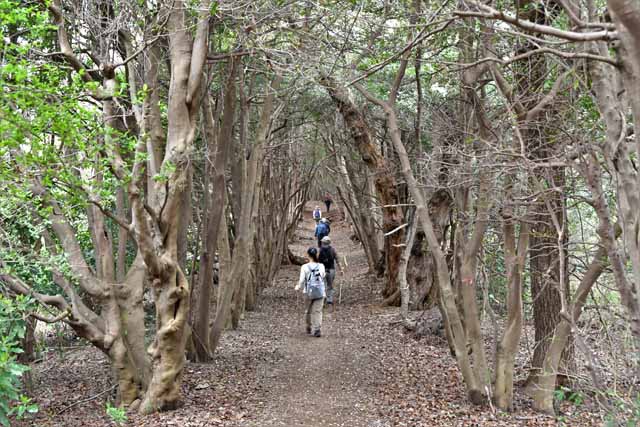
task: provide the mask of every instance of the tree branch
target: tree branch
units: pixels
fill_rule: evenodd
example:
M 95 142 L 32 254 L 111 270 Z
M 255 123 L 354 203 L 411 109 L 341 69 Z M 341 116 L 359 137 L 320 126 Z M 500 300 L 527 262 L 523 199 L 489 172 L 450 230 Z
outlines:
M 66 312 L 71 309 L 63 297 L 59 295 L 49 295 L 40 293 L 35 291 L 20 279 L 7 273 L 0 273 L 0 282 L 4 283 L 14 292 L 21 295 L 30 296 L 44 306 L 48 306 L 53 307 L 61 311 Z M 4 263 L 0 260 L 0 267 L 4 267 Z
M 132 226 L 127 220 L 116 215 L 108 209 L 105 209 L 99 201 L 91 197 L 90 196 L 89 202 L 97 207 L 103 214 L 111 219 L 115 222 L 122 228 L 130 232 L 132 231 Z
M 530 121 L 535 119 L 543 112 L 547 105 L 548 105 L 554 100 L 566 78 L 573 72 L 573 70 L 569 70 L 557 78 L 551 90 L 541 99 L 539 103 L 526 113 L 525 120 Z
M 432 35 L 436 34 L 446 29 L 454 20 L 451 19 L 444 22 L 444 24 L 432 31 L 425 34 L 426 27 L 409 43 L 401 50 L 385 60 L 369 68 L 365 73 L 349 82 L 344 87 L 348 87 L 363 80 L 380 70 L 406 53 L 411 51 L 414 47 Z
M 85 259 L 83 252 L 77 239 L 75 231 L 65 217 L 62 210 L 57 201 L 50 198 L 45 188 L 39 182 L 35 182 L 32 186 L 32 192 L 41 197 L 43 202 L 51 208 L 49 215 L 49 219 L 53 230 L 58 238 L 69 260 L 69 264 L 74 274 L 78 279 L 83 289 L 94 297 L 102 298 L 104 293 L 104 286 L 91 269 Z
M 513 93 L 513 89 L 507 81 L 502 73 L 497 68 L 494 64 L 491 64 L 489 68 L 498 87 L 503 94 L 503 95 L 514 107 L 518 116 L 523 117 L 526 113 L 525 109 L 522 104 L 518 101 L 514 99 Z
M 41 315 L 35 312 L 29 312 L 28 315 L 40 321 L 51 324 L 56 323 L 62 320 L 63 320 L 71 315 L 71 313 L 69 309 L 67 309 L 67 310 L 52 318 Z
M 525 59 L 538 54 L 551 54 L 566 59 L 585 59 L 605 62 L 617 67 L 621 64 L 613 58 L 586 52 L 565 52 L 555 49 L 546 47 L 527 51 L 525 53 L 503 60 L 493 56 L 481 59 L 472 63 L 460 64 L 462 63 L 453 63 L 443 62 L 446 64 L 458 65 L 464 68 L 469 68 L 486 63 L 491 62 L 498 63 L 504 66 L 520 60 Z
M 191 62 L 188 80 L 186 102 L 190 106 L 193 100 L 197 95 L 202 78 L 203 68 L 207 58 L 208 48 L 209 25 L 211 0 L 202 0 L 201 8 L 191 55 Z
M 99 80 L 99 75 L 93 72 L 89 72 L 79 59 L 77 58 L 72 49 L 70 44 L 68 34 L 65 27 L 65 21 L 62 10 L 61 0 L 53 0 L 50 2 L 44 2 L 46 5 L 52 16 L 54 25 L 57 27 L 58 42 L 60 46 L 61 52 L 67 61 L 77 72 L 85 71 L 80 77 L 86 82 L 95 80 Z
M 573 41 L 582 42 L 603 40 L 609 41 L 618 39 L 618 33 L 607 29 L 599 31 L 585 33 L 561 30 L 551 26 L 539 24 L 526 20 L 519 19 L 519 17 L 508 14 L 477 2 L 472 2 L 478 9 L 484 11 L 462 11 L 460 10 L 454 11 L 454 15 L 465 17 L 475 17 L 502 21 L 531 32 L 544 34 L 566 40 Z

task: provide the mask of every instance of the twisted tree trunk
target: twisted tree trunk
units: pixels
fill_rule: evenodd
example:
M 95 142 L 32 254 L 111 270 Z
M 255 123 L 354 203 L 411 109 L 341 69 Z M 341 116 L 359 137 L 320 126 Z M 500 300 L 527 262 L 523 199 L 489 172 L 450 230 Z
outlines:
M 332 79 L 326 76 L 321 82 L 338 108 L 357 148 L 363 161 L 367 166 L 374 177 L 375 189 L 382 207 L 383 225 L 383 231 L 387 235 L 385 239 L 386 274 L 387 280 L 382 294 L 385 298 L 392 296 L 398 289 L 398 273 L 404 238 L 404 229 L 398 228 L 402 225 L 403 215 L 400 207 L 396 181 L 393 169 L 389 166 L 388 162 L 379 152 L 374 142 L 373 134 L 364 115 L 349 97 L 347 90 Z

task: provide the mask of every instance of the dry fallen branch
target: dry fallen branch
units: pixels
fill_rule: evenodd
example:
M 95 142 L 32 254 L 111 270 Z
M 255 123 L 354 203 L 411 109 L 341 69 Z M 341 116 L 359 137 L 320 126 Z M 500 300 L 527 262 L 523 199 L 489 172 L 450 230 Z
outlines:
M 116 389 L 117 385 L 113 385 L 113 386 L 95 395 L 90 397 L 73 403 L 73 404 L 69 405 L 61 410 L 54 415 L 57 416 L 78 405 L 94 400 L 103 395 L 107 393 L 111 392 Z

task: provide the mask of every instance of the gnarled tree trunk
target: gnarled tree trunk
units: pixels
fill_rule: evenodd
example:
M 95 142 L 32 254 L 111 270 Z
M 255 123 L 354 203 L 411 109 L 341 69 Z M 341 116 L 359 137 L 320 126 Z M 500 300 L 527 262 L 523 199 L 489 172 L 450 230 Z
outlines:
M 383 232 L 390 233 L 385 239 L 386 274 L 387 279 L 383 293 L 384 298 L 392 296 L 398 290 L 398 272 L 404 237 L 404 229 L 397 229 L 402 225 L 403 217 L 402 209 L 398 206 L 399 200 L 395 175 L 387 160 L 380 154 L 374 143 L 373 134 L 365 117 L 350 98 L 346 89 L 330 78 L 324 78 L 321 82 L 337 106 L 363 160 L 373 175 L 377 195 L 382 206 L 383 226 Z

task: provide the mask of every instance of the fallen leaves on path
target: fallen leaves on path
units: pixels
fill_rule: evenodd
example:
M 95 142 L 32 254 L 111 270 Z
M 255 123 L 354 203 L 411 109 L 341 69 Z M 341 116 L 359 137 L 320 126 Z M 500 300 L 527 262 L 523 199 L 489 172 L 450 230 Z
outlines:
M 142 417 L 136 414 L 128 414 L 127 425 L 145 427 L 173 426 L 180 427 L 213 426 L 236 427 L 303 426 L 324 427 L 374 427 L 551 426 L 558 425 L 556 419 L 531 412 L 527 398 L 516 390 L 516 413 L 506 414 L 487 406 L 477 407 L 467 403 L 459 372 L 444 340 L 431 334 L 418 340 L 392 321 L 399 315 L 396 308 L 379 308 L 380 280 L 365 273 L 368 265 L 360 248 L 348 239 L 349 230 L 341 223 L 333 223 L 332 237 L 338 252 L 348 257 L 350 270 L 336 281 L 342 287 L 342 302 L 334 313 L 326 314 L 322 339 L 309 338 L 304 332 L 301 298 L 292 289 L 298 276 L 298 267 L 283 266 L 273 287 L 264 290 L 257 311 L 248 313 L 239 330 L 226 332 L 212 364 L 187 364 L 184 374 L 182 407 L 174 411 Z M 95 395 L 111 387 L 108 361 L 93 347 L 84 347 L 60 356 L 52 354 L 34 368 L 35 376 L 34 398 L 41 408 L 40 413 L 30 420 L 19 422 L 15 426 L 37 426 L 94 427 L 115 425 L 105 413 L 105 403 L 114 396 L 107 394 L 60 412 L 71 404 Z M 593 426 L 601 424 L 599 413 L 590 413 L 587 406 L 565 408 L 567 426 Z M 302 254 L 313 243 L 312 234 L 313 224 L 304 221 L 291 248 L 297 254 Z

